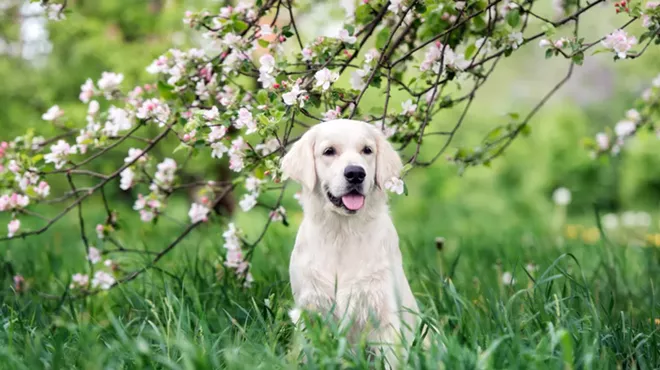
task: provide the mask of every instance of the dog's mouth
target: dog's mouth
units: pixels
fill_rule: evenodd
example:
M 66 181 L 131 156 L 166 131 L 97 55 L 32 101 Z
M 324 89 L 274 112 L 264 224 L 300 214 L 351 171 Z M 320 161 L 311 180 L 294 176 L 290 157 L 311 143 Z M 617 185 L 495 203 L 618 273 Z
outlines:
M 365 200 L 365 196 L 357 190 L 354 189 L 340 197 L 334 196 L 328 190 L 327 196 L 331 203 L 337 207 L 341 207 L 344 208 L 350 212 L 353 213 L 359 210 L 364 206 Z

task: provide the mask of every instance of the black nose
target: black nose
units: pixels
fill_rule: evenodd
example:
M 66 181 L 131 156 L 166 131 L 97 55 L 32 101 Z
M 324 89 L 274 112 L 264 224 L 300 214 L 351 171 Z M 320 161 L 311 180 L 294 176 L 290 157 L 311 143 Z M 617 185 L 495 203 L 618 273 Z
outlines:
M 344 171 L 344 175 L 347 181 L 352 184 L 361 184 L 366 176 L 365 170 L 362 167 L 358 166 L 351 165 L 346 167 Z

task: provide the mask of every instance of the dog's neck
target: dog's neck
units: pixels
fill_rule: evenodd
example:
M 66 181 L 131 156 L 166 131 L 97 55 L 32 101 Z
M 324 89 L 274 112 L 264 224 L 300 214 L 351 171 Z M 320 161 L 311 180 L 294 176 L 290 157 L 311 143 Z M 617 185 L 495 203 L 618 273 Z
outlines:
M 322 191 L 318 189 L 311 190 L 302 188 L 301 200 L 304 214 L 304 218 L 308 219 L 318 225 L 324 225 L 329 228 L 346 228 L 363 227 L 385 217 L 389 218 L 389 213 L 387 201 L 387 196 L 383 190 L 375 189 L 366 196 L 364 207 L 354 214 L 344 214 L 336 209 L 335 206 L 328 201 Z

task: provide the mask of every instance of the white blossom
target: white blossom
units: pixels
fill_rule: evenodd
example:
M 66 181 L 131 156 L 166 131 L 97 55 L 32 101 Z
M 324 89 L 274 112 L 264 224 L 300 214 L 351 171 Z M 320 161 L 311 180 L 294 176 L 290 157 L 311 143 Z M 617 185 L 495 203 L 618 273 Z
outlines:
M 209 208 L 203 205 L 197 203 L 193 203 L 190 209 L 188 214 L 192 223 L 195 223 L 207 221 L 208 214 L 209 212 Z
M 345 29 L 341 29 L 338 34 L 338 39 L 348 44 L 354 44 L 357 40 L 356 36 L 351 36 L 348 31 L 348 30 Z
M 99 287 L 103 290 L 109 290 L 115 282 L 115 280 L 113 276 L 104 271 L 97 271 L 94 276 L 92 283 L 92 287 L 95 288 Z
M 571 203 L 571 191 L 564 187 L 560 187 L 555 190 L 553 194 L 553 199 L 554 203 L 560 206 L 565 206 Z
M 93 264 L 95 264 L 101 261 L 102 257 L 101 256 L 101 252 L 96 248 L 92 246 L 90 246 L 88 252 L 88 254 L 87 259 Z
M 386 181 L 384 185 L 385 189 L 389 191 L 397 194 L 400 195 L 404 193 L 404 182 L 400 179 L 396 177 L 392 177 L 391 179 Z
M 20 224 L 21 226 L 20 220 L 16 219 L 14 219 L 9 222 L 7 227 L 8 231 L 7 237 L 8 236 L 10 238 L 14 237 L 14 236 L 18 231 L 20 228 Z
M 258 194 L 256 193 L 250 193 L 244 195 L 243 199 L 239 202 L 239 206 L 240 206 L 242 210 L 246 212 L 252 209 L 257 203 Z
M 130 167 L 125 169 L 120 173 L 120 189 L 124 190 L 125 191 L 130 189 L 133 185 L 135 174 L 135 173 Z
M 323 68 L 315 73 L 316 84 L 314 85 L 317 87 L 321 86 L 323 91 L 328 90 L 331 84 L 335 82 L 339 78 L 339 74 L 337 72 L 333 72 L 326 68 Z
M 60 109 L 59 105 L 55 105 L 50 108 L 49 108 L 47 112 L 42 115 L 42 119 L 46 121 L 54 121 L 63 116 L 64 115 L 64 111 Z

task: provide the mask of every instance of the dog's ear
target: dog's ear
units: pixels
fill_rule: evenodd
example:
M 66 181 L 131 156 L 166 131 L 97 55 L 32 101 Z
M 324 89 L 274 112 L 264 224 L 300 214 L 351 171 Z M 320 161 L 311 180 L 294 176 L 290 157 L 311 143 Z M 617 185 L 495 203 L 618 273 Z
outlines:
M 399 177 L 403 166 L 401 159 L 397 152 L 379 129 L 374 127 L 374 131 L 376 132 L 377 154 L 376 161 L 376 183 L 378 187 L 382 189 L 385 183 L 386 182 L 394 177 Z
M 280 163 L 283 176 L 283 180 L 290 178 L 299 183 L 310 190 L 314 189 L 316 182 L 316 174 L 314 158 L 314 137 L 313 130 L 309 130 L 297 141 L 293 144 L 291 148 L 283 158 Z

